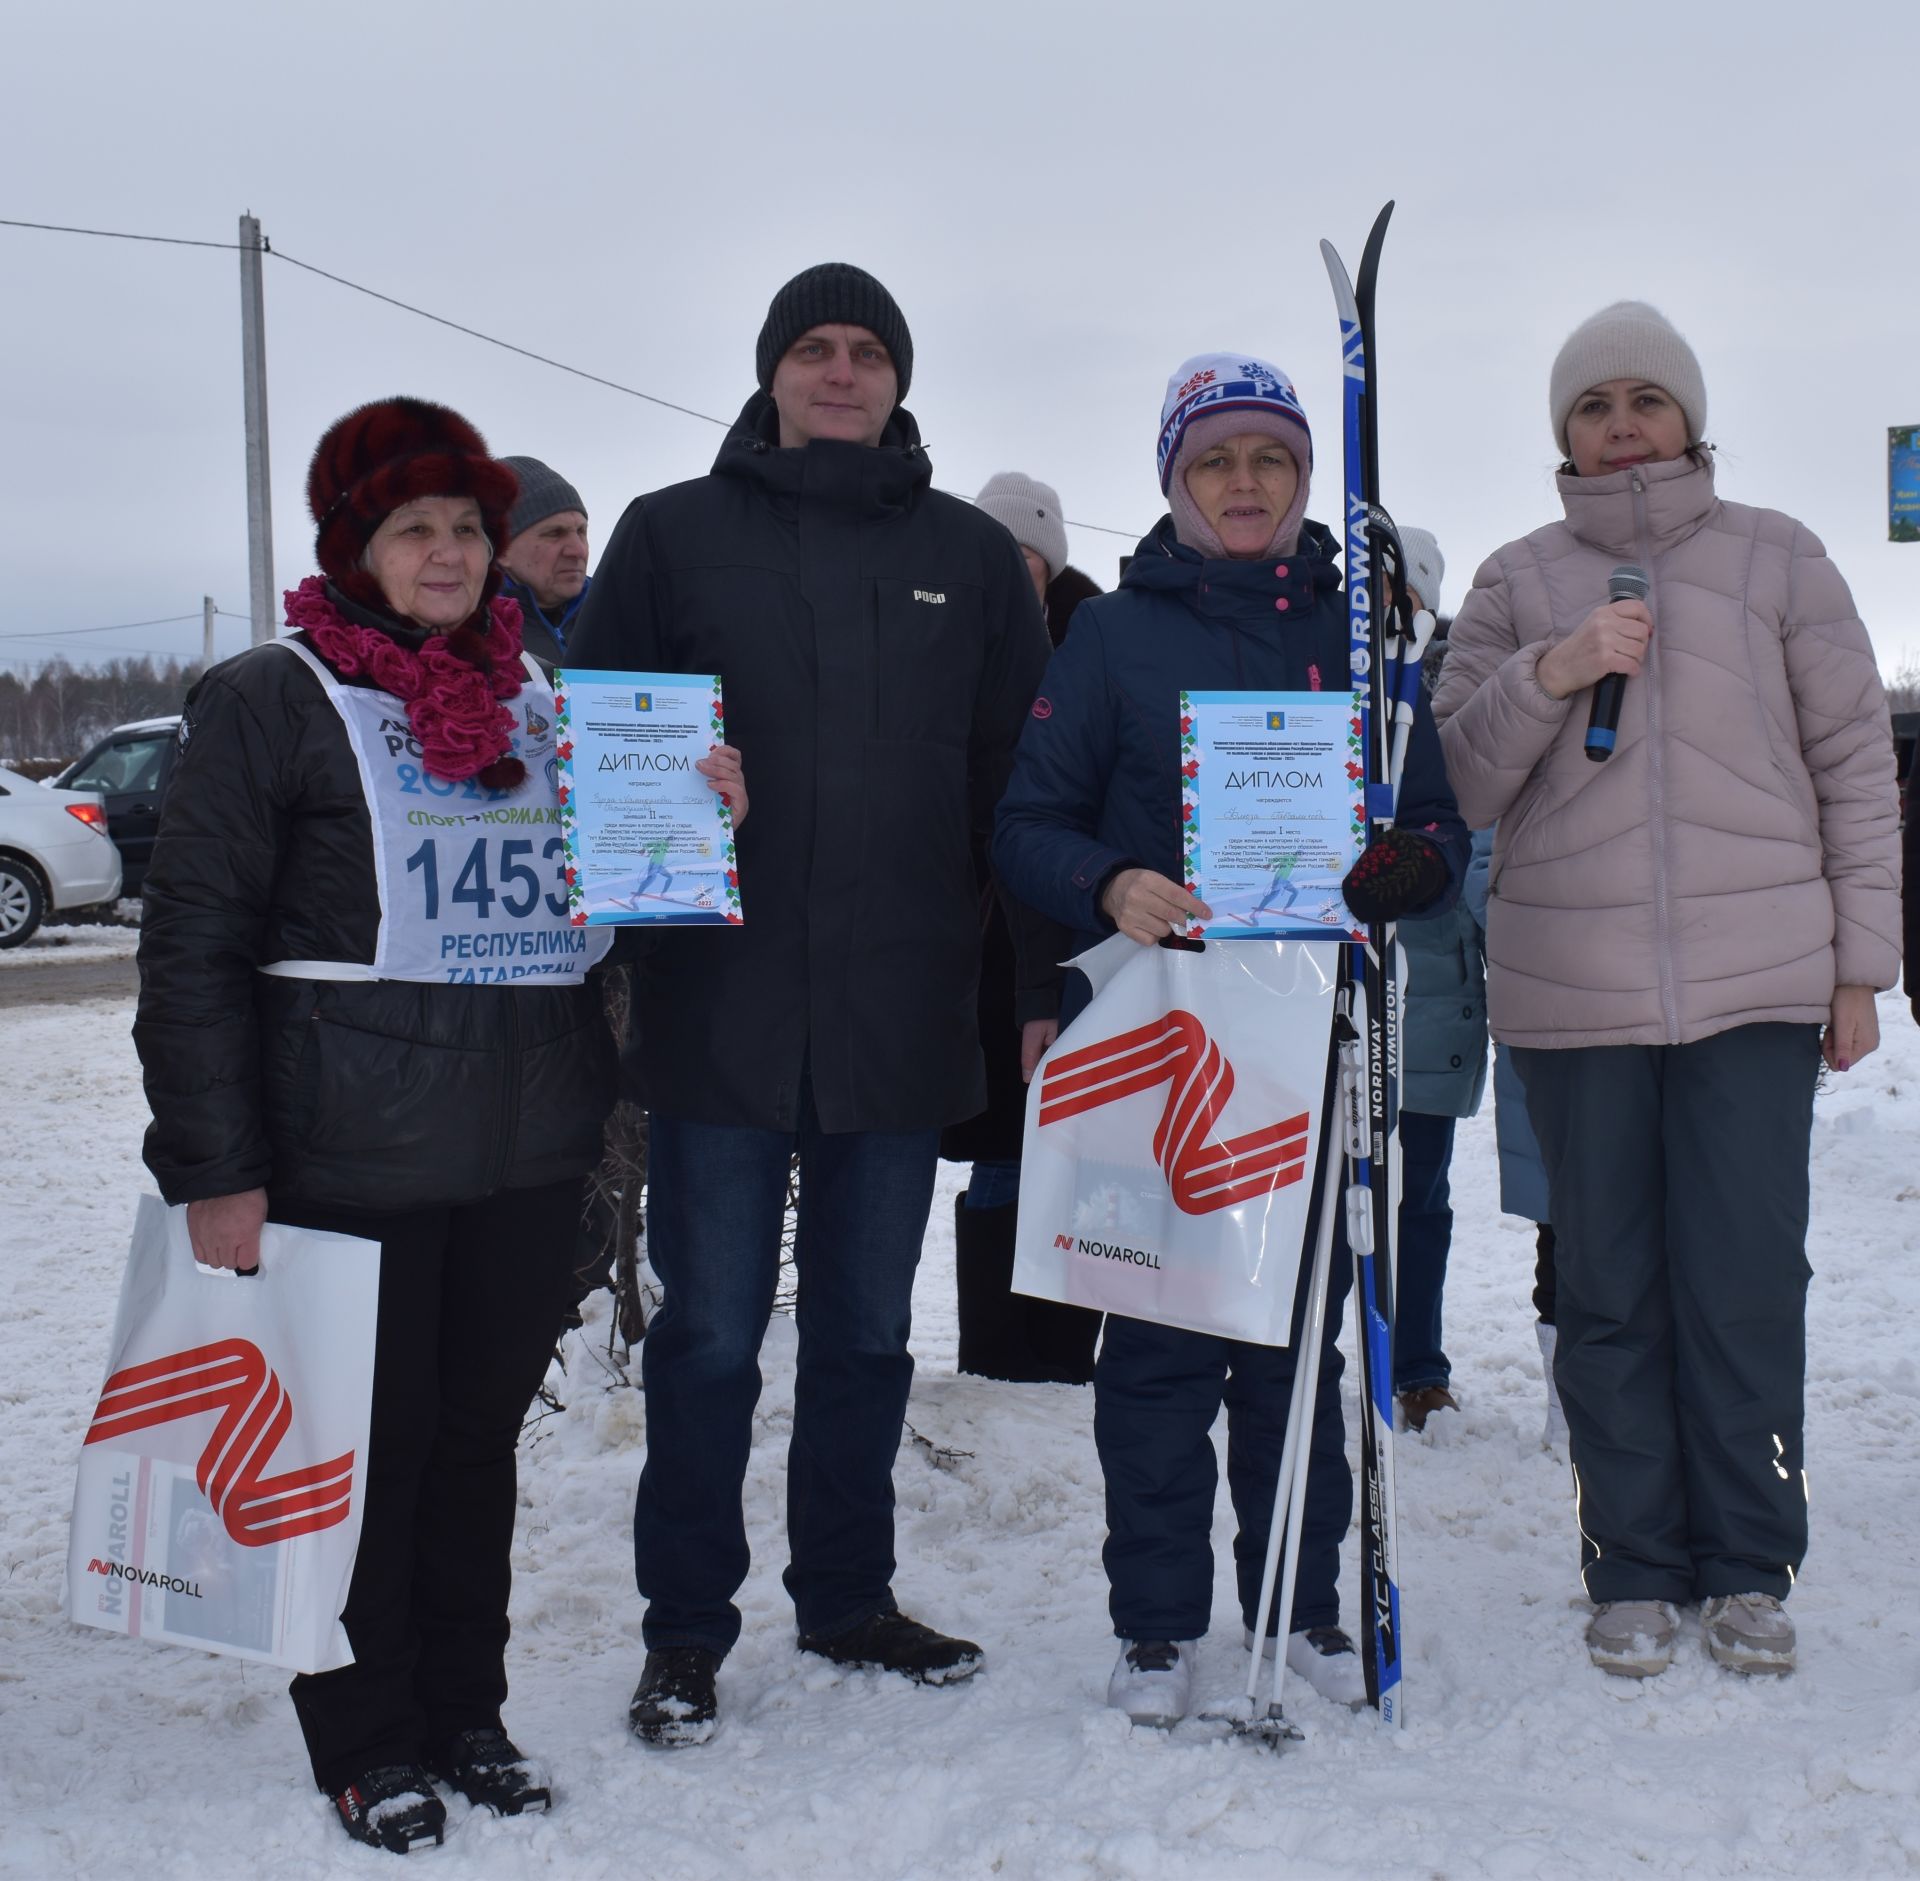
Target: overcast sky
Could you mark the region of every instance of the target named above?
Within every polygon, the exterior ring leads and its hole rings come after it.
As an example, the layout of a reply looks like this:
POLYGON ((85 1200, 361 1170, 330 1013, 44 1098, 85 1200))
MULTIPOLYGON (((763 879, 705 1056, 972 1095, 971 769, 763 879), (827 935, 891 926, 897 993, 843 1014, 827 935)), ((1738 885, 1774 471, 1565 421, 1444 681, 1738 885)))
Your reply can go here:
MULTIPOLYGON (((1850 581, 1887 671, 1920 654, 1920 546, 1886 543, 1886 426, 1920 422, 1920 253, 1911 165, 1920 12, 1908 3, 1429 4, 1082 5, 1051 1, 580 3, 64 4, 11 10, 0 216, 229 241, 250 208, 278 250, 630 386, 730 419, 752 387, 753 343, 773 290, 808 263, 854 260, 891 287, 915 336, 914 410, 942 486, 965 494, 1010 467, 1054 482, 1072 519, 1141 532, 1160 514, 1153 448, 1165 376, 1186 355, 1222 347, 1264 353, 1295 375, 1319 448, 1312 515, 1339 513, 1338 342, 1318 237, 1356 257, 1374 210, 1398 199, 1379 296, 1385 501, 1442 542, 1449 610, 1492 548, 1558 515, 1546 399, 1549 364, 1567 330, 1607 300, 1641 296, 1666 310, 1702 358, 1723 496, 1789 510, 1818 532, 1850 581)), ((237 255, 0 228, 0 659, 199 649, 194 624, 42 640, 15 637, 248 604, 237 255)), ((354 403, 400 391, 450 402, 502 452, 542 456, 582 489, 599 547, 631 496, 708 468, 719 428, 552 371, 271 260, 265 273, 277 587, 312 568, 303 474, 319 432, 354 403)), ((1106 586, 1130 541, 1076 527, 1073 559, 1106 586)), ((244 622, 220 623, 222 652, 245 644, 244 622)))

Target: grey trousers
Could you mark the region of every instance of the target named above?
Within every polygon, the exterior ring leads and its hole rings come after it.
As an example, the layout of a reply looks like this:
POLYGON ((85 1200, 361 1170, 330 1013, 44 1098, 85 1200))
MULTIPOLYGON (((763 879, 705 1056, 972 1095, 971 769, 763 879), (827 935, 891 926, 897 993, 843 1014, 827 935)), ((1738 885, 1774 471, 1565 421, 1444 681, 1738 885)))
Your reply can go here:
POLYGON ((1513 1051, 1548 1173, 1559 1279, 1555 1375, 1568 1419, 1586 1590, 1593 1600, 1656 1599, 1680 1603, 1744 1591, 1786 1596, 1807 1546, 1803 1435, 1810 1135, 1820 1029, 1806 1025, 1750 1024, 1687 1045, 1513 1051))

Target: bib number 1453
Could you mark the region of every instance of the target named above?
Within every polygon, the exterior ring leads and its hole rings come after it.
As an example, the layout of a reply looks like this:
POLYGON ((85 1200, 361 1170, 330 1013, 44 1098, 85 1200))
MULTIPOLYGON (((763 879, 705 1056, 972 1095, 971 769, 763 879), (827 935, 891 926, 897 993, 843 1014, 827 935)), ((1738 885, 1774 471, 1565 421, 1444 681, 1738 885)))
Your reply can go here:
POLYGON ((497 903, 501 915, 520 921, 532 916, 543 897, 550 916, 562 920, 568 918, 563 839, 556 834, 538 845, 534 839, 476 837, 456 867, 457 851, 446 859, 448 868, 454 871, 451 884, 443 890, 441 854, 437 840, 429 836, 406 861, 407 873, 420 876, 426 920, 441 921, 443 892, 450 919, 469 907, 475 920, 493 920, 497 903), (559 892, 542 892, 541 875, 531 861, 537 846, 541 859, 549 865, 548 878, 559 882, 559 892))

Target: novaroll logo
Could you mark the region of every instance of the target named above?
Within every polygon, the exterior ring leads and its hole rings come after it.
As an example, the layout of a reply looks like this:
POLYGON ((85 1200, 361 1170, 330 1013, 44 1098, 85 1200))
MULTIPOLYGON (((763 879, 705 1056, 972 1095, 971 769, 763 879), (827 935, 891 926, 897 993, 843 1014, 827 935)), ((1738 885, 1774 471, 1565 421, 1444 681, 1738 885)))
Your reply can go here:
POLYGON ((1231 1065, 1195 1015, 1177 1008, 1139 1028, 1059 1056, 1047 1066, 1042 1082, 1039 1123, 1042 1128, 1166 1083, 1169 1088, 1152 1151, 1166 1177, 1176 1206, 1189 1215, 1207 1214, 1278 1190, 1303 1179, 1310 1135, 1310 1113, 1304 1112, 1272 1125, 1215 1143, 1208 1134, 1233 1093, 1236 1079, 1231 1065))
POLYGON ((89 1560, 88 1573, 131 1581, 142 1586, 153 1586, 198 1599, 203 1597, 198 1583, 119 1562, 94 1558, 89 1560))
POLYGON ((335 1526, 349 1514, 354 1453, 271 1478, 262 1474, 293 1421, 292 1401, 256 1345, 231 1338, 127 1368, 108 1378, 85 1443, 111 1442, 134 1432, 214 1410, 221 1415, 196 1467, 196 1481, 236 1544, 261 1547, 335 1526))

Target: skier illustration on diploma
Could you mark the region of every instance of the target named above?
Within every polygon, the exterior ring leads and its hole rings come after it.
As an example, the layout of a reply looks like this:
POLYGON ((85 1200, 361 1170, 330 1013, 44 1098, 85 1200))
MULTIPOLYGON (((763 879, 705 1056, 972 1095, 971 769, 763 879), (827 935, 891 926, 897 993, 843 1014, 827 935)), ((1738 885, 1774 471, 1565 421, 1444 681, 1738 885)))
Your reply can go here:
POLYGON ((638 913, 642 901, 648 897, 653 883, 657 880, 661 883, 658 899, 670 899, 674 874, 664 866, 670 845, 665 835, 650 840, 646 849, 649 866, 630 895, 616 898, 624 900, 626 906, 638 913))
POLYGON ((1265 913, 1284 895, 1285 899, 1279 902, 1278 913, 1290 911, 1299 897, 1299 887, 1290 880, 1299 858, 1294 853, 1269 858, 1266 866, 1273 872, 1272 882, 1264 898, 1258 903, 1253 911, 1256 916, 1265 913))

